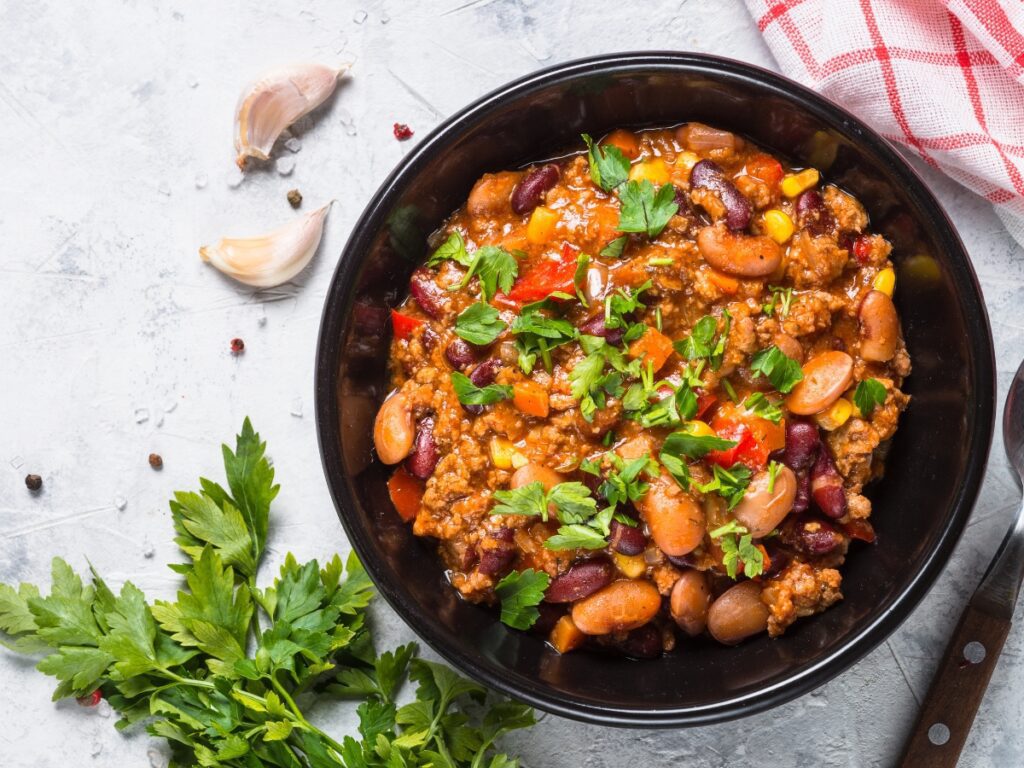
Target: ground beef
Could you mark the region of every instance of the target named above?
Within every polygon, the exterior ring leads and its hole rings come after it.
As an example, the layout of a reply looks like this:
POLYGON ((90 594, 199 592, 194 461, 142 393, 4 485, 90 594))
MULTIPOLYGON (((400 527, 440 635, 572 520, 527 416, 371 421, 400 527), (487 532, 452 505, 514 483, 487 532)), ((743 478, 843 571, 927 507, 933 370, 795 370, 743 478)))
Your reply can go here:
POLYGON ((786 274, 796 288, 800 289, 824 287, 840 276, 848 261, 848 251, 838 245, 837 241, 832 236, 821 236, 813 237, 805 230, 795 236, 789 251, 789 261, 786 267, 786 274))
POLYGON ((823 196, 824 202, 840 230, 848 232, 862 232, 868 225, 868 216, 862 205, 851 196, 833 186, 828 186, 824 189, 823 196))
POLYGON ((804 562, 794 561, 781 572, 778 577, 768 580, 762 591, 761 598, 770 610, 768 630, 770 636, 778 636, 798 618, 821 612, 843 597, 840 591, 841 575, 837 570, 830 568, 817 569, 804 562))

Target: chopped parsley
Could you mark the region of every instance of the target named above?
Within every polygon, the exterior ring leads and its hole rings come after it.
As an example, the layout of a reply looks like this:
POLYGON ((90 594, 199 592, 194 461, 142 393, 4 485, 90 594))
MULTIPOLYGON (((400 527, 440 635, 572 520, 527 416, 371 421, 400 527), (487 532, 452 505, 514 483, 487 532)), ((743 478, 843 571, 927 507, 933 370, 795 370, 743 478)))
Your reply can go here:
POLYGON ((461 233, 457 231, 453 231, 442 245, 437 248, 429 258, 426 266, 433 267, 446 260, 453 260, 465 267, 469 267, 473 259, 467 251, 461 233))
POLYGON ((734 508, 744 496, 752 477, 752 470, 740 463, 736 463, 726 469, 717 464, 713 465, 714 478, 706 484, 696 486, 703 493, 715 492, 727 501, 729 510, 734 508))
POLYGON ((625 377, 640 377, 641 363, 639 359, 626 363, 623 353, 600 337, 581 335, 579 341, 587 357, 577 363, 569 373, 572 396, 580 401, 580 411, 586 421, 592 421, 597 409, 606 406, 606 396, 622 397, 624 390, 622 385, 625 377), (605 372, 605 364, 610 364, 613 370, 605 372))
POLYGON ((748 578, 752 578, 762 573, 764 569, 764 560, 762 551, 752 542, 752 537, 746 528, 735 521, 730 522, 710 532, 710 538, 719 540, 719 545, 723 553, 723 560, 728 576, 736 580, 739 562, 743 563, 743 572, 748 578))
POLYGON ((541 602, 550 583, 550 578, 547 573, 528 568, 520 572, 512 571, 500 580, 495 586, 495 593, 501 601, 501 622, 511 627, 523 630, 529 629, 539 618, 539 611, 537 607, 541 602))
POLYGON ((478 345, 490 345, 508 326, 500 319, 498 311, 493 307, 483 302, 478 302, 473 304, 461 313, 457 318, 454 331, 457 335, 468 342, 478 345))
POLYGON ((531 373, 538 357, 540 357, 546 370, 552 370, 550 350, 577 339, 577 330, 570 322, 560 317, 551 317, 543 313, 554 309, 555 303, 547 299, 523 307, 519 315, 513 321, 510 328, 512 333, 516 335, 516 346, 519 353, 518 364, 525 374, 531 373))
POLYGON ((605 298, 605 327, 611 329, 628 329, 623 339, 628 342, 634 339, 628 337, 638 338, 647 327, 642 323, 631 323, 628 316, 647 307, 641 299, 641 294, 652 287, 652 281, 648 280, 635 289, 627 287, 619 289, 605 298), (639 332, 637 326, 641 327, 639 332))
POLYGON ((799 363, 785 355, 778 347, 774 345, 766 349, 761 350, 754 355, 751 362, 751 370, 757 375, 764 375, 779 392, 785 394, 789 393, 797 383, 803 379, 803 374, 799 363))
POLYGON ((595 500, 586 486, 578 482, 568 482, 557 484, 547 492, 539 481, 508 491, 496 491, 494 496, 500 503, 491 510, 491 514, 511 514, 537 516, 546 522, 552 510, 561 524, 555 535, 546 540, 544 546, 551 550, 582 549, 599 549, 606 546, 614 507, 609 507, 599 511, 595 500))
POLYGON ((876 407, 882 405, 887 397, 886 387, 875 378, 868 378, 858 384, 853 397, 855 405, 860 411, 864 418, 869 418, 876 407))
POLYGON ((727 378, 723 378, 720 383, 727 395, 733 403, 738 403, 739 399, 735 390, 727 378))
POLYGON ((689 430, 685 429, 674 432, 667 437, 662 448, 662 453, 668 453, 676 456, 697 459, 703 458, 708 452, 728 450, 736 446, 737 442, 713 435, 699 435, 689 430))
POLYGON ((590 262, 590 256, 581 250, 577 257, 577 266, 574 274, 573 283, 576 296, 584 307, 589 307, 589 304, 585 296, 584 291, 587 273, 590 262))
POLYGON ((465 287, 473 276, 477 276, 480 282, 482 298, 486 301, 490 301, 494 296, 499 288, 504 293, 509 292, 518 273, 518 263, 515 256, 499 246, 488 246, 482 247, 474 252, 466 273, 461 282, 454 286, 449 290, 459 290, 465 287))
POLYGON ((776 424, 781 421, 783 414, 779 404, 770 400, 763 393, 755 392, 747 397, 743 402, 743 406, 749 411, 760 417, 771 421, 776 424))
POLYGON ((603 257, 616 259, 621 257, 628 242, 629 235, 621 235, 608 243, 598 254, 603 257))
POLYGON ((490 405, 512 397, 513 393, 512 386, 491 384, 481 388, 473 384, 469 377, 460 372, 454 371, 451 374, 451 383, 460 402, 465 405, 490 405))
POLYGON ((588 134, 580 135, 588 148, 587 155, 591 179, 603 190, 611 192, 627 180, 631 163, 621 150, 614 146, 602 146, 595 144, 588 134))
POLYGON ((684 381, 678 385, 666 380, 654 382, 652 366, 648 365, 640 370, 640 381, 631 385, 623 398, 623 407, 629 417, 637 421, 645 428, 656 426, 673 427, 693 417, 697 410, 697 398, 690 385, 684 381), (651 398, 663 392, 666 388, 671 391, 652 402, 651 398))
POLYGON ((657 464, 647 455, 627 461, 614 452, 608 451, 601 458, 584 460, 580 466, 580 470, 598 477, 602 477, 602 460, 610 463, 612 468, 604 478, 596 493, 605 499, 612 510, 625 503, 638 501, 647 493, 649 486, 641 477, 642 473, 657 476, 657 464))
POLYGON ((678 210, 678 205, 675 201, 675 188, 670 184, 666 184, 656 191, 653 184, 646 179, 642 181, 628 181, 620 191, 621 209, 618 231, 645 233, 652 238, 657 237, 678 210))
POLYGON ((793 287, 768 286, 772 296, 769 301, 762 306, 762 311, 765 315, 772 316, 778 307, 779 316, 783 318, 787 317, 790 311, 793 294, 793 287))
POLYGON ((768 469, 768 493, 774 493, 775 481, 782 466, 778 461, 773 460, 769 462, 768 469))
POLYGON ((731 326, 732 315, 725 309, 722 315, 724 322, 721 333, 718 333, 718 321, 713 315, 706 315, 699 319, 685 339, 674 342, 673 346, 678 354, 688 360, 705 360, 709 362, 712 370, 717 370, 721 365, 731 326))

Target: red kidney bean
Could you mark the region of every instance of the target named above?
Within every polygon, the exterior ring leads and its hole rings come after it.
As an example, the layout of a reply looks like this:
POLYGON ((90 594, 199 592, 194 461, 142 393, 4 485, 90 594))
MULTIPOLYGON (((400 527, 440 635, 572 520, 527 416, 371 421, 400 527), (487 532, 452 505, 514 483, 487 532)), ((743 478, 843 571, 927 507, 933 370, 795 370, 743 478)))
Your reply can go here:
POLYGON ((782 462, 796 472, 810 468, 816 460, 821 444, 819 432, 816 425, 806 422, 792 420, 787 423, 785 449, 782 462))
POLYGON ((831 456, 823 446, 819 453, 818 458, 810 474, 811 495, 815 503, 822 512, 833 519, 840 518, 846 513, 847 501, 842 479, 831 456))
POLYGON ((608 329, 605 324, 605 317, 603 313, 599 313, 582 324, 579 329, 581 333, 588 335, 602 337, 611 345, 618 346, 622 343, 622 339, 624 334, 624 330, 620 328, 608 329))
POLYGON ((502 528, 491 534, 480 543, 480 559, 477 571, 485 575, 494 576, 507 571, 516 556, 516 547, 514 542, 512 529, 502 528))
POLYGON ((615 643, 615 647, 625 655, 636 659, 653 659, 661 656, 663 649, 661 632, 654 624, 649 623, 627 633, 625 638, 615 643))
POLYGON ((825 520, 811 515, 802 515, 791 520, 783 527, 780 537, 784 543, 808 556, 816 557, 828 554, 842 545, 845 538, 835 527, 825 520))
POLYGON ((434 426, 434 420, 432 416, 426 416, 419 421, 412 451, 406 461, 406 469, 415 477, 425 480, 432 475, 439 459, 437 445, 433 434, 434 426))
POLYGON ((556 184, 560 175, 559 168, 552 163, 530 171, 516 186, 511 195, 510 203, 514 212, 521 215, 528 213, 542 203, 544 194, 556 184))
POLYGON ((799 225, 814 235, 824 234, 831 223, 831 217, 826 209, 820 193, 816 190, 807 190, 800 195, 796 202, 796 217, 799 225))
POLYGON ((628 556, 640 555, 646 548, 647 541, 645 536, 639 528, 626 525, 614 519, 610 524, 609 546, 615 551, 628 556))
POLYGON ((409 289, 412 296, 423 311, 432 318, 438 318, 448 300, 444 290, 437 285, 433 278, 433 273, 428 268, 422 267, 414 271, 410 278, 409 289))
POLYGON ((691 171, 690 180, 691 187, 698 188, 705 188, 717 194, 726 209, 726 224, 730 230, 736 231, 745 229, 749 224, 752 213, 752 208, 750 203, 727 177, 719 166, 711 160, 702 160, 695 164, 691 171))
POLYGON ((422 336, 422 343, 427 352, 431 352, 439 340, 439 336, 430 325, 425 325, 422 336))
POLYGON ((452 341, 445 349, 445 357, 452 367, 458 370, 464 370, 474 363, 476 359, 476 353, 473 347, 463 339, 459 338, 452 341))
POLYGON ((797 472, 797 493, 794 502, 792 512, 797 513, 805 512, 810 506, 811 493, 810 474, 809 470, 804 469, 797 472))
POLYGON ((611 582, 615 570, 611 562, 602 558, 597 558, 578 563, 570 567, 569 570, 552 580, 545 594, 545 601, 553 603, 568 603, 585 598, 602 588, 611 582))
POLYGON ((697 557, 692 553, 680 556, 672 556, 662 553, 666 560, 678 568, 696 568, 697 564, 697 557))
POLYGON ((464 571, 468 571, 478 563, 480 558, 478 552, 474 547, 466 546, 459 556, 458 563, 460 570, 464 571))
POLYGON ((775 537, 763 540, 761 543, 768 554, 769 563, 763 573, 765 578, 770 578, 777 575, 788 565, 792 558, 792 554, 786 549, 779 544, 775 537))
POLYGON ((476 387, 484 387, 494 382, 495 377, 502 366, 501 361, 497 358, 490 358, 477 366, 468 377, 476 387))

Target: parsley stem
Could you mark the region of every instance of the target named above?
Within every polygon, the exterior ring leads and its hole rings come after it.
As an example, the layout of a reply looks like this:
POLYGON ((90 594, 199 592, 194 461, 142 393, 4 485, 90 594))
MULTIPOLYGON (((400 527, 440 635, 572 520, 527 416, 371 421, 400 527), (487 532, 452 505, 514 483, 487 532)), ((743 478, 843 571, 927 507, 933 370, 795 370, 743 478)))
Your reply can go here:
MULTIPOLYGON (((250 623, 257 646, 261 643, 262 637, 262 632, 259 623, 259 610, 253 610, 251 622, 250 623)), ((255 596, 259 592, 256 584, 255 575, 251 575, 247 580, 247 585, 251 595, 255 596)))
POLYGON ((305 717, 286 688, 280 683, 275 674, 270 674, 271 683, 274 689, 286 703, 292 713, 291 717, 299 723, 301 727, 317 735, 323 742, 327 744, 336 752, 341 755, 343 751, 343 746, 333 739, 321 730, 311 724, 305 717))

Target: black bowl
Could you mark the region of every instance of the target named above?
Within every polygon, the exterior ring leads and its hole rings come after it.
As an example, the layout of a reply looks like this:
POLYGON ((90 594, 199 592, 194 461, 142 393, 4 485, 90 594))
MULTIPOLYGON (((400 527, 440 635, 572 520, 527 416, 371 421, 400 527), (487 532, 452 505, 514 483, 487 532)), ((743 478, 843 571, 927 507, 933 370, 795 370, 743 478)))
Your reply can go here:
POLYGON ((944 212, 922 181, 891 146, 852 115, 810 91, 771 72, 725 59, 682 53, 614 54, 572 62, 525 77, 475 102, 424 138, 382 185, 355 226, 333 277, 323 313, 316 369, 316 409, 321 454, 329 488, 348 538, 386 600, 433 649, 472 678, 549 712, 591 722, 635 726, 705 725, 756 712, 806 693, 849 667, 891 633, 914 609, 945 564, 963 528, 979 488, 991 438, 994 405, 993 346, 982 295, 965 250, 944 212), (781 639, 759 637, 733 649, 698 640, 657 661, 635 661, 581 652, 558 656, 540 637, 504 627, 493 610, 462 602, 447 582, 432 541, 416 539, 391 507, 385 484, 388 472, 372 455, 372 419, 387 389, 388 309, 406 295, 408 275, 426 254, 426 238, 464 199, 481 173, 511 168, 580 148, 580 132, 600 135, 615 127, 668 126, 693 119, 735 131, 795 163, 827 165, 826 178, 853 192, 869 209, 874 228, 892 240, 899 277, 896 297, 915 370, 905 386, 913 399, 892 445, 886 476, 871 489, 878 545, 854 545, 844 569, 844 600, 823 614, 796 622, 781 639))

